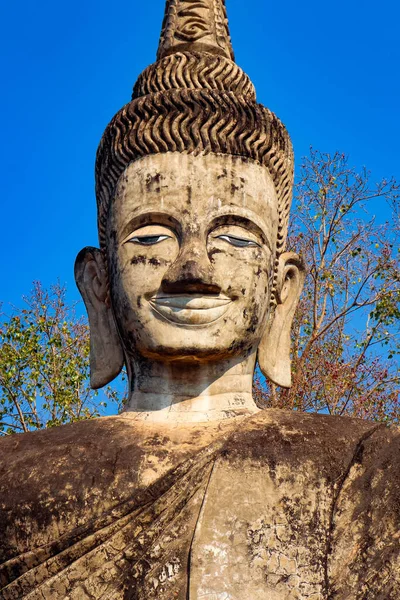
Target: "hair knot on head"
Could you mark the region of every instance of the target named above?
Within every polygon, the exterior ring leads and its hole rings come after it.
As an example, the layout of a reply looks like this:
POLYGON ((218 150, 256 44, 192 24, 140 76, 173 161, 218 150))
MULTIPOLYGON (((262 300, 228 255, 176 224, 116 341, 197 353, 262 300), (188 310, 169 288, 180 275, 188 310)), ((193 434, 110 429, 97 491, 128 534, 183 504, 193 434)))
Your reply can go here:
POLYGON ((249 77, 234 63, 224 0, 168 0, 164 20, 157 60, 140 75, 134 87, 132 100, 117 113, 106 129, 98 150, 96 164, 96 189, 100 243, 104 248, 108 212, 118 179, 130 163, 146 155, 171 152, 230 154, 256 161, 267 168, 274 182, 277 191, 279 220, 277 255, 285 249, 293 182, 293 153, 290 138, 283 124, 271 111, 256 102, 255 89, 249 77))

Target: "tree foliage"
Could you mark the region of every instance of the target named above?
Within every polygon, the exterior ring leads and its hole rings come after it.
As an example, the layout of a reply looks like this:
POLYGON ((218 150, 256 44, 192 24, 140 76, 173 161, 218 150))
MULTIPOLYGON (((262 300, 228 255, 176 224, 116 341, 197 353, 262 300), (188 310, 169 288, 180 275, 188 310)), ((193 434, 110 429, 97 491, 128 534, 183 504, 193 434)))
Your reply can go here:
MULTIPOLYGON (((35 283, 31 296, 25 298, 25 308, 14 311, 10 317, 2 313, 3 321, 0 325, 0 435, 22 432, 49 427, 98 416, 105 407, 105 399, 100 399, 97 392, 91 391, 89 383, 89 340, 88 327, 85 320, 77 318, 74 309, 66 303, 65 289, 59 285, 52 286, 50 290, 44 290, 39 283, 35 283)), ((115 392, 108 390, 108 396, 115 401, 115 392)))
POLYGON ((372 184, 370 173, 364 170, 360 173, 348 166, 347 156, 337 153, 331 156, 312 150, 310 156, 304 160, 296 187, 289 243, 289 248, 302 254, 307 270, 305 287, 296 315, 292 334, 293 354, 293 387, 289 390, 276 389, 272 386, 266 391, 258 378, 254 386, 259 403, 286 408, 398 422, 400 413, 399 392, 400 374, 398 360, 399 349, 400 283, 399 186, 393 179, 372 184))

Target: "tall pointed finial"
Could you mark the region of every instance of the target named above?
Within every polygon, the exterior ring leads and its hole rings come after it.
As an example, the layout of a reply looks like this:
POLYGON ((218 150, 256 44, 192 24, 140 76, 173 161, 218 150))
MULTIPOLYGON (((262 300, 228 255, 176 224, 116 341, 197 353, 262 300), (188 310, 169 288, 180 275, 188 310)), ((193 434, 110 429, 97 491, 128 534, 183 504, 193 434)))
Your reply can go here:
POLYGON ((213 53, 234 60, 226 13, 225 0, 167 0, 159 47, 157 57, 159 59, 176 52, 192 51, 213 53))

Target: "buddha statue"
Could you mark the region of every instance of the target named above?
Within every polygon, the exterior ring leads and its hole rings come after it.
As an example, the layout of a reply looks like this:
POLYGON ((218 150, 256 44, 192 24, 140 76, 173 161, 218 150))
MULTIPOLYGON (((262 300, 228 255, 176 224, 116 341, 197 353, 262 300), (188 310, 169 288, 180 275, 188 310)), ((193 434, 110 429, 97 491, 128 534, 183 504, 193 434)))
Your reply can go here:
POLYGON ((293 154, 289 135, 275 115, 256 102, 254 86, 234 61, 223 0, 168 0, 157 59, 137 80, 132 99, 110 122, 100 143, 96 164, 96 187, 100 249, 86 248, 76 257, 76 279, 88 312, 91 336, 91 385, 97 389, 110 383, 125 366, 129 379, 129 393, 124 413, 0 440, 0 597, 4 600, 392 600, 400 599, 399 520, 400 511, 399 434, 395 428, 356 419, 257 408, 252 396, 252 380, 256 363, 268 379, 279 386, 290 387, 290 329, 305 274, 301 258, 285 249, 293 181, 293 154))

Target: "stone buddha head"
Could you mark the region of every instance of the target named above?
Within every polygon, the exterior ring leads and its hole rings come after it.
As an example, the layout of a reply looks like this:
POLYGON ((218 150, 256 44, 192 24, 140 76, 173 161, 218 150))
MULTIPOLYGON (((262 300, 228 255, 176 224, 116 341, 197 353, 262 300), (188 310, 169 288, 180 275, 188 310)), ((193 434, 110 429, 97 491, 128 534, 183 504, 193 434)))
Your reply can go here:
POLYGON ((290 387, 290 329, 303 281, 303 270, 298 256, 285 250, 293 180, 293 154, 290 139, 282 123, 270 111, 257 103, 253 84, 234 62, 223 1, 169 0, 167 4, 157 61, 143 72, 135 85, 132 100, 115 116, 104 133, 97 153, 96 180, 100 249, 84 248, 76 260, 76 278, 88 312, 91 336, 91 386, 100 388, 114 379, 126 363, 131 391, 155 364, 189 373, 210 365, 216 378, 244 364, 253 372, 256 358, 264 375, 277 385, 290 387))

